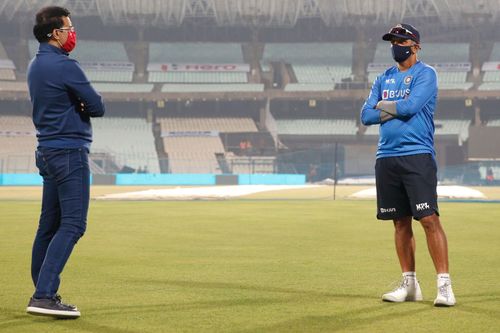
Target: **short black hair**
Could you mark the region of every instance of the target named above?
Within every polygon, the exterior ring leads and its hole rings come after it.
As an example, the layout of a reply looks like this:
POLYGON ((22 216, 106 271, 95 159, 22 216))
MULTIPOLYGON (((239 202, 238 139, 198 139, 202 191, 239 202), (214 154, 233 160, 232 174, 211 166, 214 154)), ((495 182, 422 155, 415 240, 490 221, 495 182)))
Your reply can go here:
POLYGON ((41 43, 46 42, 50 40, 49 34, 55 29, 63 28, 64 24, 62 17, 69 17, 70 13, 68 9, 62 7, 54 6, 49 6, 41 9, 36 15, 36 22, 33 28, 33 33, 36 39, 41 43))

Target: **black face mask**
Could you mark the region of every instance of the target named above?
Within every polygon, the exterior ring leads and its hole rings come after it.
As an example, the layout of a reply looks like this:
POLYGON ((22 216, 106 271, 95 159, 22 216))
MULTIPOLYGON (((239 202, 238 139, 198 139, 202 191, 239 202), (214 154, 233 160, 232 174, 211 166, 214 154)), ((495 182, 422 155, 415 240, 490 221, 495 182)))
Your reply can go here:
POLYGON ((392 55, 394 60, 399 63, 403 62, 408 59, 411 55, 412 54, 411 47, 412 46, 401 46, 396 44, 392 44, 391 47, 392 55))

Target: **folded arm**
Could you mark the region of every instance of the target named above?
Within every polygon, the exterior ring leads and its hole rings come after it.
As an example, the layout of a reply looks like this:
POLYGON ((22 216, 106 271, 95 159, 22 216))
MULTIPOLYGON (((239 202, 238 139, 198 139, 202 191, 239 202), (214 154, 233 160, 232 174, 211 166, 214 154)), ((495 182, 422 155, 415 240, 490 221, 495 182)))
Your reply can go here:
POLYGON ((377 103, 376 108, 381 110, 395 117, 401 117, 410 118, 422 109, 437 92, 437 77, 435 71, 431 68, 426 68, 416 79, 415 83, 409 95, 407 95, 404 99, 396 101, 381 101, 377 103))
POLYGON ((378 109, 378 104, 381 99, 380 90, 380 83, 378 77, 374 82, 372 86, 370 94, 363 106, 361 112, 361 120, 362 124, 366 126, 376 124, 380 124, 390 120, 394 118, 394 116, 387 112, 378 109))
POLYGON ((81 111, 86 113, 91 117, 99 117, 103 116, 105 112, 105 108, 102 97, 97 93, 90 83, 79 64, 73 60, 67 62, 65 81, 66 85, 78 99, 80 103, 80 107, 81 111))

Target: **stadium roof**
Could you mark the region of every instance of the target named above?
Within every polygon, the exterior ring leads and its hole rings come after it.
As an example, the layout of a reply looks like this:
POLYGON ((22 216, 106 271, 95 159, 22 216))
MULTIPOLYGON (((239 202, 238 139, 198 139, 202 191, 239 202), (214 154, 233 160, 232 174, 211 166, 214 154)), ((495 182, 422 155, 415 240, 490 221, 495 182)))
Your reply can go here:
MULTIPOLYGON (((385 25, 403 21, 433 22, 448 26, 458 26, 482 23, 497 23, 500 15, 500 0, 332 0, 59 0, 58 5, 66 7, 77 16, 98 16, 107 24, 150 26, 165 26, 180 25, 186 18, 213 18, 218 25, 225 26, 287 27, 295 25, 298 19, 314 17, 321 18, 328 26, 349 26, 368 23, 385 25)), ((0 17, 12 20, 23 14, 33 15, 35 11, 44 6, 54 4, 49 0, 2 0, 0 4, 0 17)))

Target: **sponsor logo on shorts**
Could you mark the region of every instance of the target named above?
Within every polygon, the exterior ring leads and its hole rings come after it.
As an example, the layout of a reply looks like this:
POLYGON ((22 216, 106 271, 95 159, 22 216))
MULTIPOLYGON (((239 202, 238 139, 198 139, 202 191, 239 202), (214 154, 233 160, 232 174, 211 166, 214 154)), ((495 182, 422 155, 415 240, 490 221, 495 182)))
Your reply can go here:
POLYGON ((383 213, 387 213, 396 212, 396 208, 380 208, 380 212, 383 213))
POLYGON ((426 209, 430 209, 429 203, 425 202, 423 203, 416 204, 416 207, 417 211, 421 211, 426 209))

